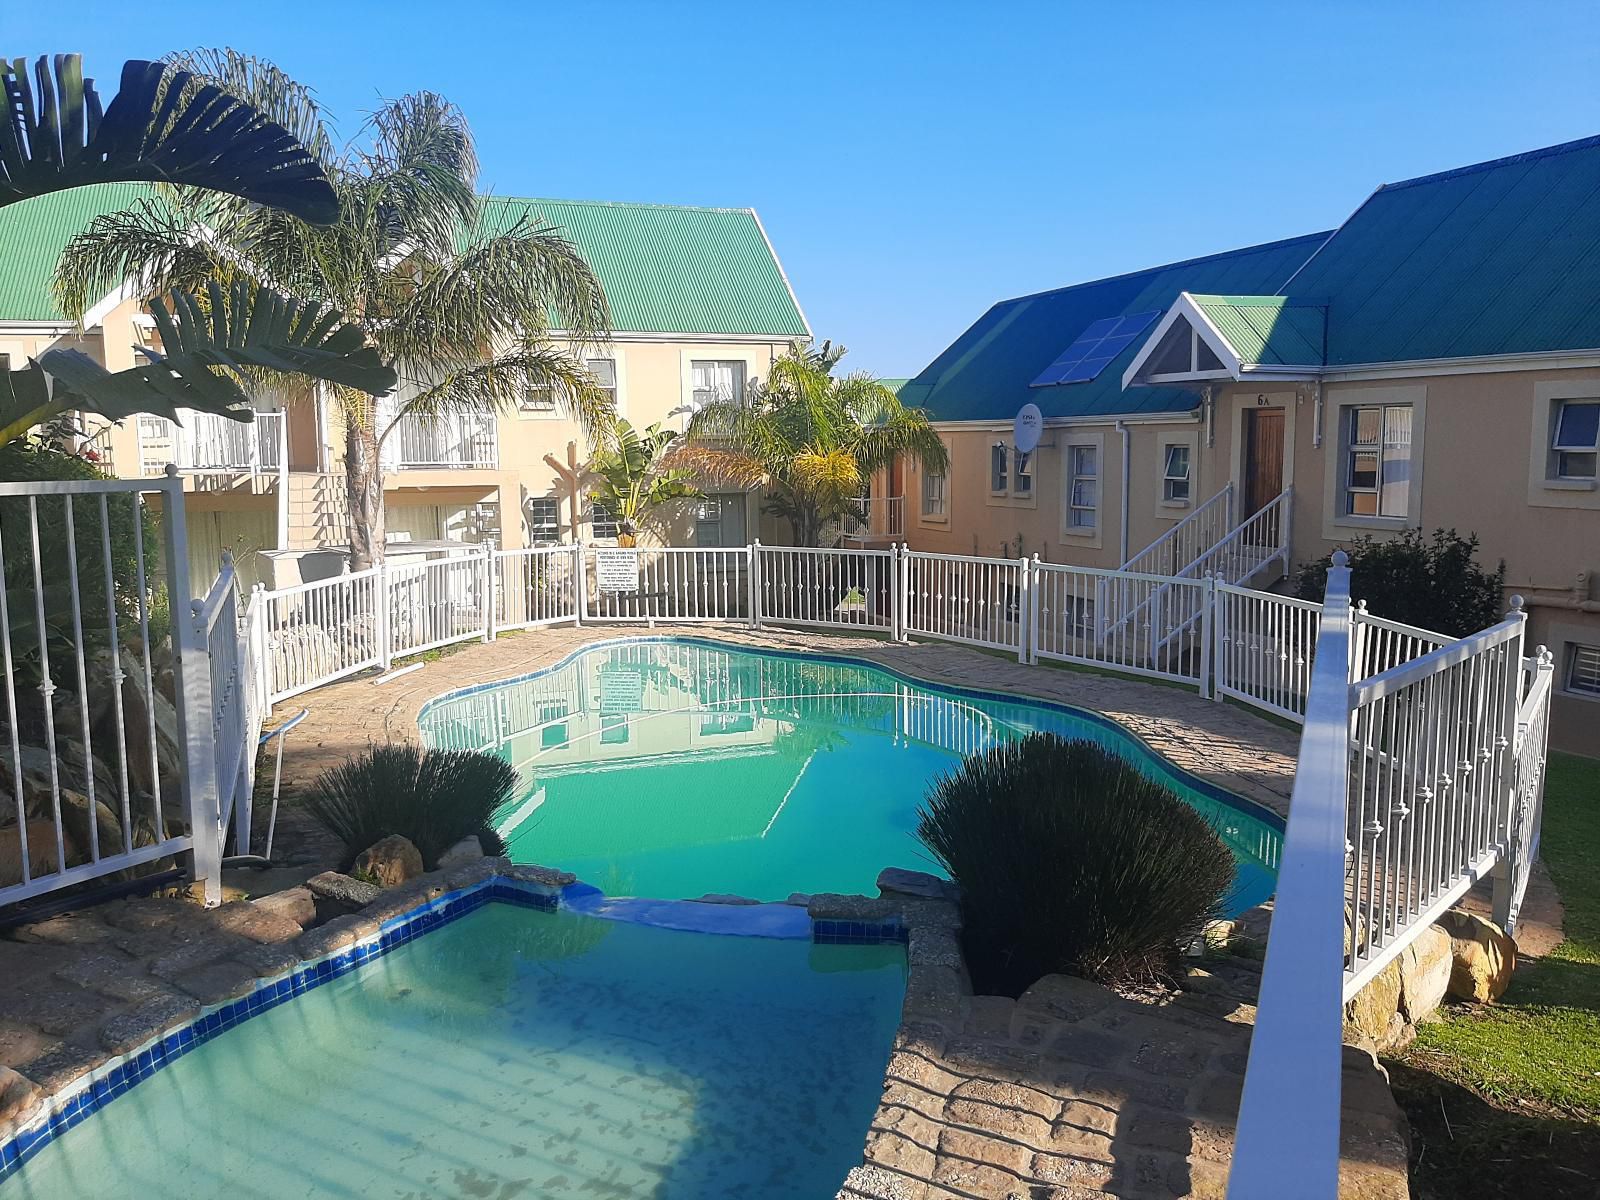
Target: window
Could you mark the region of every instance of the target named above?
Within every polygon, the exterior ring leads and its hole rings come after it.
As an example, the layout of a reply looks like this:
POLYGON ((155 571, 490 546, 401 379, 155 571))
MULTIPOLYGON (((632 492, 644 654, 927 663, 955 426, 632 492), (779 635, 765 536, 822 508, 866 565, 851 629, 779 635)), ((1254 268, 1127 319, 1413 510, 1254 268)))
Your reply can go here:
POLYGON ((1169 444, 1165 447, 1162 492, 1162 501, 1176 503, 1187 503, 1190 498, 1190 447, 1185 444, 1169 444))
POLYGON ((696 410, 713 401, 743 402, 745 382, 745 363, 741 361, 693 361, 691 365, 692 387, 692 407, 696 410))
POLYGON ((531 497, 527 502, 526 511, 526 520, 528 535, 531 541, 535 543, 559 541, 560 535, 559 512, 559 499, 554 496, 531 497))
POLYGON ((941 518, 946 517, 947 505, 947 480, 944 473, 924 470, 922 475, 921 496, 921 512, 924 517, 941 518))
POLYGON ((1019 453, 1016 457, 1013 495, 1020 496, 1031 496, 1033 481, 1031 468, 1032 464, 1032 455, 1019 453))
POLYGON ((536 381, 530 376, 525 385, 523 395, 519 402, 519 411, 526 413, 545 414, 554 414, 557 410, 556 387, 550 380, 536 381))
POLYGON ((1099 448, 1093 445, 1075 445, 1069 447, 1069 466, 1067 526, 1069 530, 1092 530, 1097 527, 1098 493, 1098 470, 1099 448))
POLYGON ((698 547, 733 547, 746 545, 745 525, 746 505, 744 493, 707 494, 697 507, 694 544, 698 547))
POLYGON ((591 536, 598 538, 616 538, 620 532, 620 526, 617 517, 601 504, 595 501, 591 506, 590 520, 591 524, 591 536))
POLYGON ((1555 461, 1555 475, 1561 478, 1594 480, 1597 476, 1597 464, 1600 460, 1600 401, 1567 401, 1560 402, 1552 444, 1555 461))
POLYGON ((1007 492, 1009 483, 1008 458, 1008 447, 1002 443, 995 443, 991 450, 991 492, 999 494, 1007 492))
POLYGON ((1403 518, 1408 514, 1411 477, 1412 407, 1408 405, 1359 406, 1349 409, 1346 440, 1345 513, 1353 516, 1403 518))
POLYGON ((616 360, 609 358, 591 358, 583 360, 585 367, 597 388, 605 393, 607 401, 612 408, 616 408, 617 394, 616 360))
POLYGON ((1600 646, 1578 644, 1572 646, 1567 675, 1566 691, 1600 697, 1600 646))

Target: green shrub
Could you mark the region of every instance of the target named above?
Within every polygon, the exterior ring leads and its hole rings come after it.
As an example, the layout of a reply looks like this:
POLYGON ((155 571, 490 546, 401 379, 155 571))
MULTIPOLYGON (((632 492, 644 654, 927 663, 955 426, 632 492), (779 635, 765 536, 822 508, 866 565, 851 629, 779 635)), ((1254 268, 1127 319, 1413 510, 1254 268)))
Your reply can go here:
POLYGON ((918 835, 962 891, 963 947, 976 992, 1016 997, 1045 974, 1068 973, 1112 984, 1171 981, 1185 949, 1214 915, 1234 875, 1234 859, 1204 819, 1167 787, 1142 775, 1132 765, 1094 743, 1034 733, 970 758, 933 788, 921 813, 918 835))
MULTIPOLYGON (((1504 616, 1504 561, 1492 572, 1486 571, 1474 560, 1479 544, 1475 533, 1463 538, 1454 530, 1437 529, 1428 540, 1417 530, 1409 529, 1396 536, 1379 540, 1370 534, 1357 536, 1347 550, 1350 558, 1352 601, 1365 600, 1372 615, 1455 637, 1464 637, 1497 623, 1504 616)), ((1295 579, 1300 597, 1318 601, 1323 599, 1331 556, 1302 565, 1295 579)))
POLYGON ((505 846, 492 828, 493 815, 513 798, 518 782, 518 772, 508 763, 492 754, 470 751, 423 750, 408 744, 382 746, 320 775, 305 799, 308 812, 344 844, 346 856, 342 866, 347 869, 361 852, 385 836, 398 833, 416 844, 427 869, 435 869, 440 855, 464 837, 477 835, 487 855, 502 855, 505 846))

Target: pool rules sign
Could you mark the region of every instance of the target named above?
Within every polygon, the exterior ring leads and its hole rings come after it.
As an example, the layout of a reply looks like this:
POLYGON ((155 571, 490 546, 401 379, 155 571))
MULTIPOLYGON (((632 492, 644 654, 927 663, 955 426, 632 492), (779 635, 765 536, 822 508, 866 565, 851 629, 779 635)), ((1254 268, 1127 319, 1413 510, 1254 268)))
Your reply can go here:
POLYGON ((604 593, 629 593, 637 591, 639 574, 637 550, 627 548, 600 548, 595 550, 595 566, 598 589, 604 593))

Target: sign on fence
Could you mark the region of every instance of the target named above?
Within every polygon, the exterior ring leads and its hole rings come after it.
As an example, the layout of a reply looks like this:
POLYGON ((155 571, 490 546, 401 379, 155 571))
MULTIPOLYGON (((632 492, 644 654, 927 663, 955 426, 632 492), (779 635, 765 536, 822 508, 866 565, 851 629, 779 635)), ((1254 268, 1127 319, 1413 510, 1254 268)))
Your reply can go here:
POLYGON ((624 548, 600 548, 595 551, 595 569, 598 588, 603 593, 620 593, 633 592, 638 589, 639 569, 637 550, 624 548))

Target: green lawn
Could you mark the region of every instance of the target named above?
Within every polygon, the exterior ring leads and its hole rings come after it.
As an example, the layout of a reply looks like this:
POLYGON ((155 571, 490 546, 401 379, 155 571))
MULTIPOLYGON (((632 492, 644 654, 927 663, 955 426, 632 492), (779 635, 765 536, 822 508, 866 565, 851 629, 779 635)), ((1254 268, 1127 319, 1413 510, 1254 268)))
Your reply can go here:
POLYGON ((1600 1194, 1600 761, 1553 753, 1547 769, 1542 855, 1565 905, 1564 942, 1547 958, 1519 968, 1508 991, 1496 1005, 1451 1010, 1444 1021, 1423 1027, 1415 1044, 1390 1064, 1396 1093, 1413 1124, 1413 1187, 1417 1197, 1592 1197, 1600 1194))

